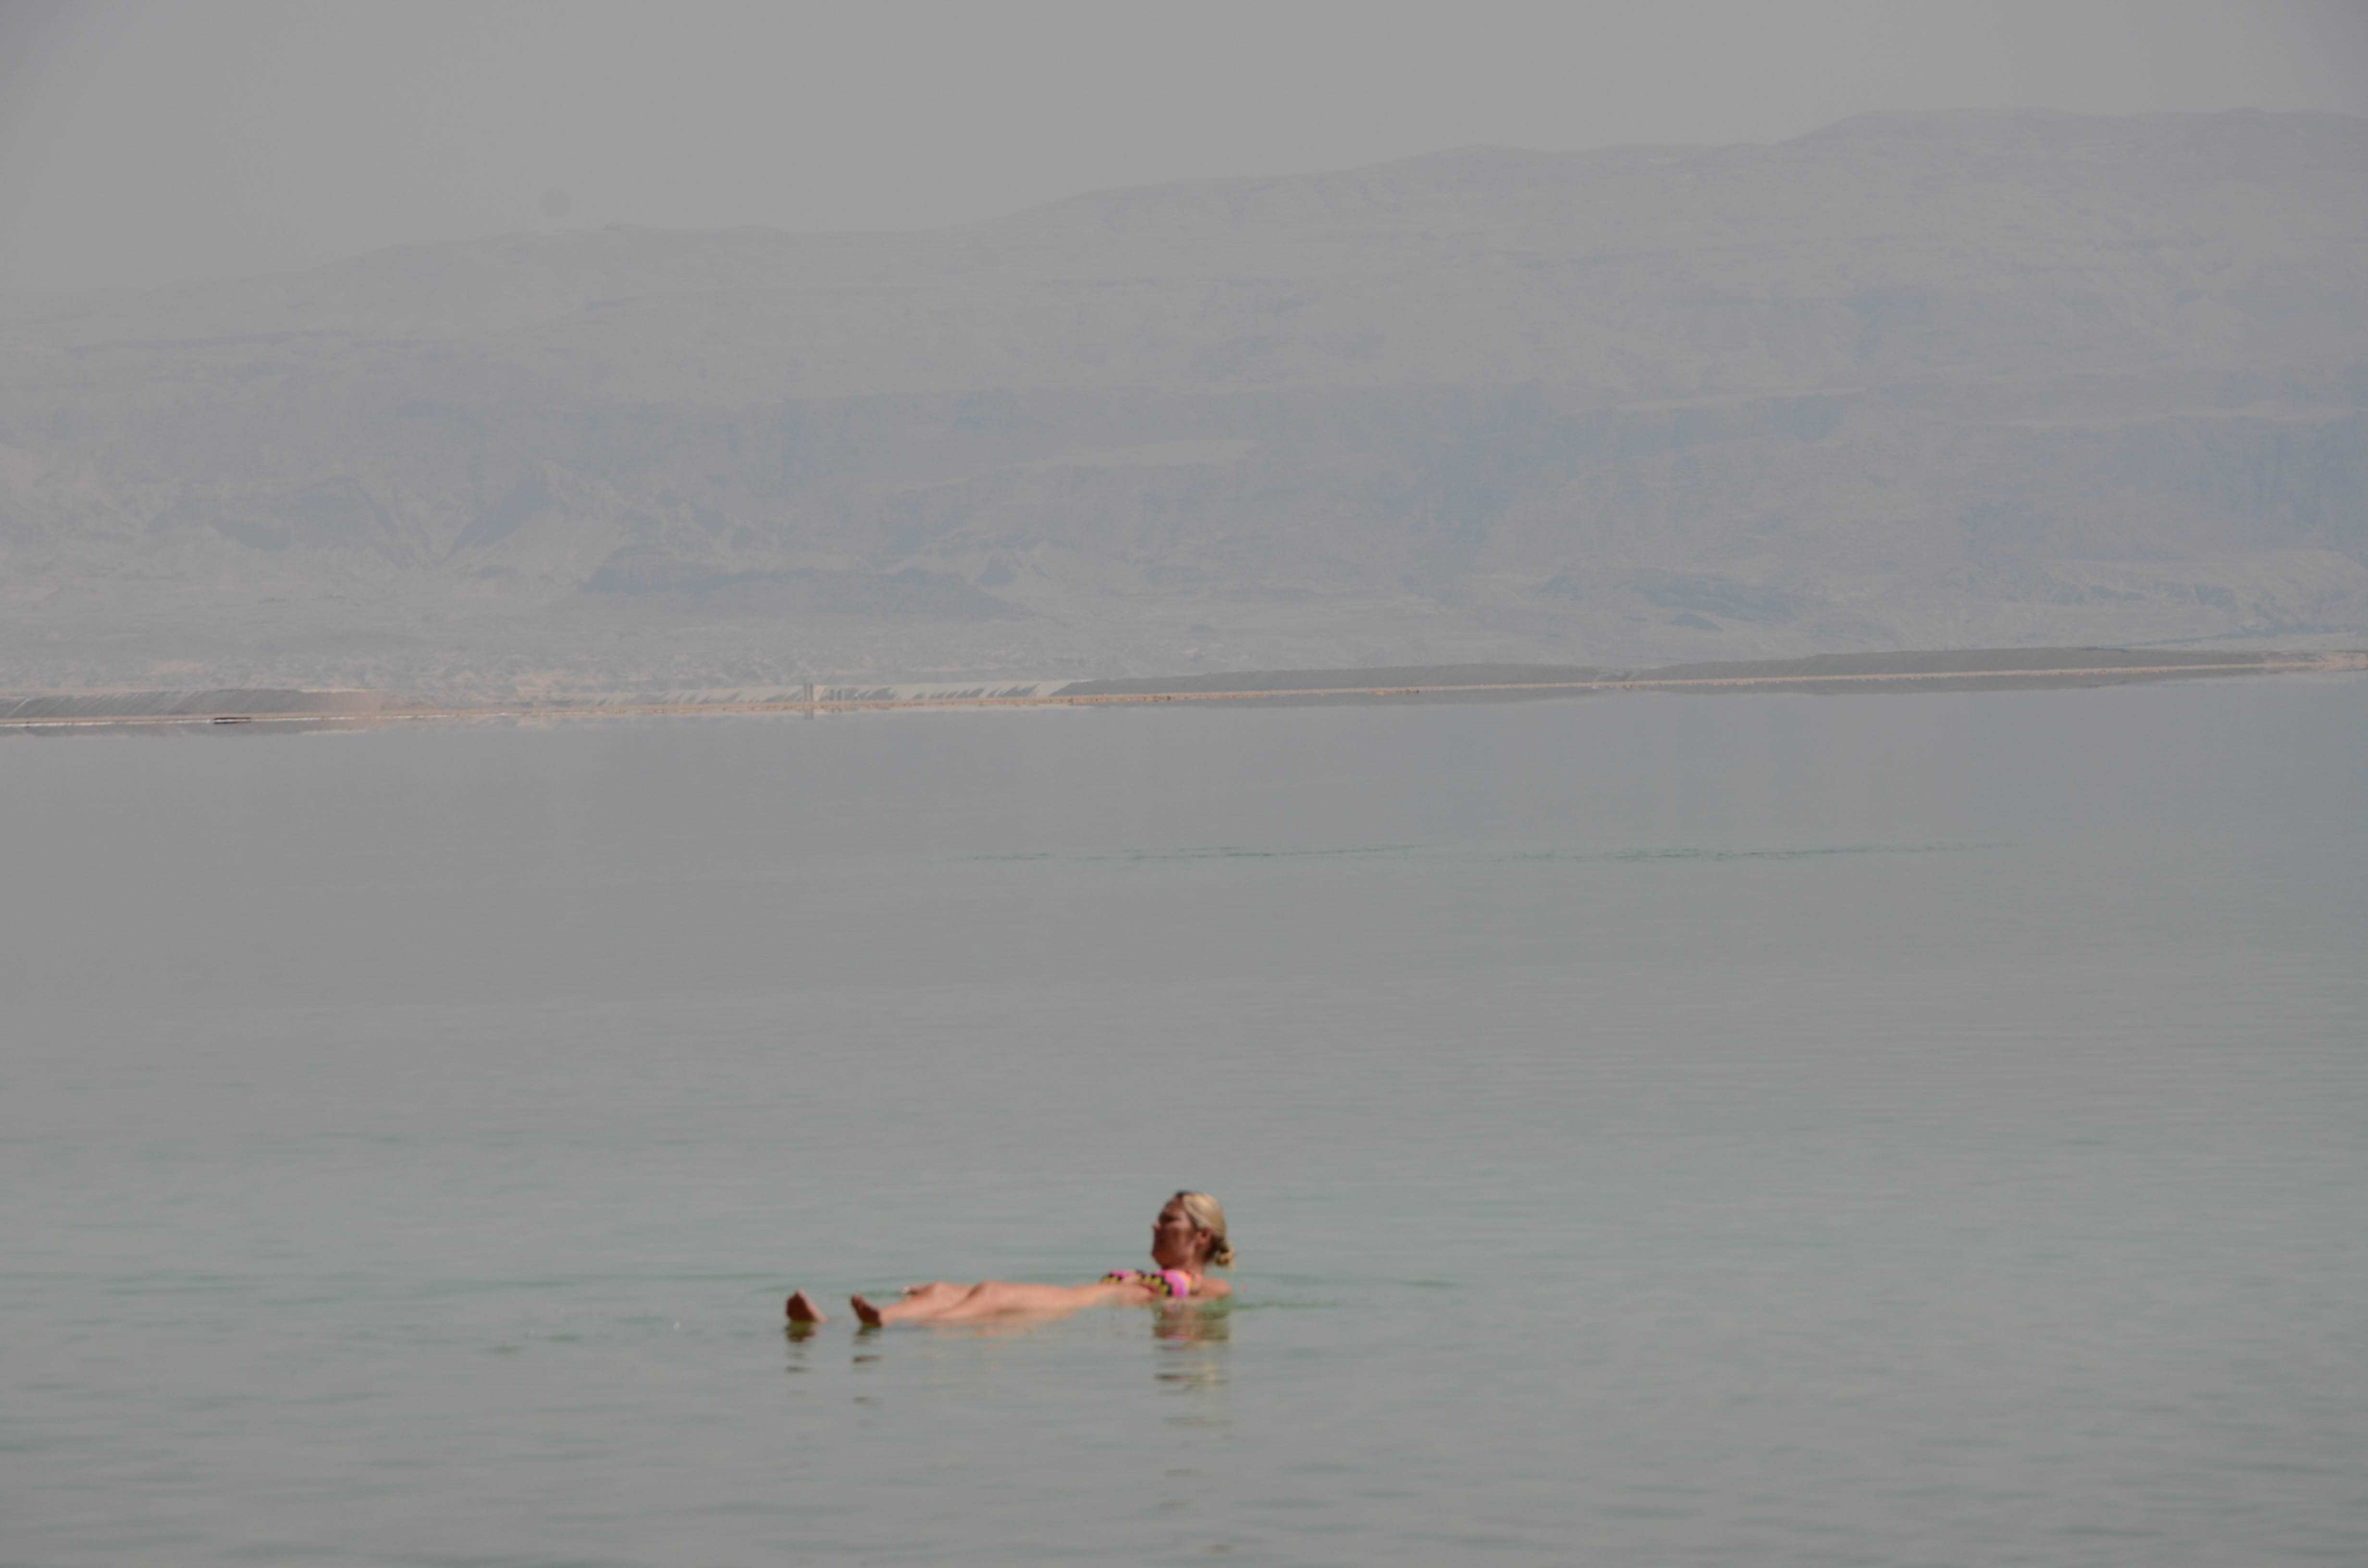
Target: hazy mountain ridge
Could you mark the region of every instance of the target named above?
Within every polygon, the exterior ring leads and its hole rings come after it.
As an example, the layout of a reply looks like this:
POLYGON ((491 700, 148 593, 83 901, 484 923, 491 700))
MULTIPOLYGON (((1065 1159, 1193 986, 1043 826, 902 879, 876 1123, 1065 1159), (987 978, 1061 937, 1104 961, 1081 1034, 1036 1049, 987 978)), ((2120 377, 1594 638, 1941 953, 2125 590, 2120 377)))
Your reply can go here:
POLYGON ((680 684, 688 626, 730 680, 885 666, 1092 670, 1482 657, 1637 660, 1976 643, 2118 642, 2368 630, 2368 121, 2305 114, 2089 119, 2032 112, 1866 116, 1782 146, 1543 153, 1478 148, 1341 174, 1099 192, 984 225, 919 234, 821 237, 620 230, 397 248, 300 275, 120 296, 0 322, 0 649, 17 686, 187 660, 223 678, 680 684))

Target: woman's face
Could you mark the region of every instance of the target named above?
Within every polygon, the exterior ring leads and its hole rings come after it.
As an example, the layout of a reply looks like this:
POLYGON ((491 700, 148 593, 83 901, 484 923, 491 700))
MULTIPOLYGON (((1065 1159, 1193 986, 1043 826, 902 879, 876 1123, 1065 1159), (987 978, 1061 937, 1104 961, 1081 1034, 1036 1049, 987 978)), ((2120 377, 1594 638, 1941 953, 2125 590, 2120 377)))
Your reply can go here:
POLYGON ((1160 1212, 1153 1227, 1152 1258, 1162 1267, 1198 1269, 1205 1260, 1211 1240, 1210 1233, 1198 1227, 1180 1200, 1171 1200, 1160 1212))

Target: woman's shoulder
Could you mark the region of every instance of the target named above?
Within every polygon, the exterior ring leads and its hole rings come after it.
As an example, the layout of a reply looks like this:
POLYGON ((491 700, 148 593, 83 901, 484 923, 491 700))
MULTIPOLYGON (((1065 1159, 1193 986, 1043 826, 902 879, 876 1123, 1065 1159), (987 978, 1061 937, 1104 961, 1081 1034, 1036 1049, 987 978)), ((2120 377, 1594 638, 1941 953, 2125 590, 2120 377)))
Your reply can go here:
POLYGON ((1233 1293, 1233 1288, 1228 1280, 1212 1276, 1204 1276, 1194 1283, 1190 1293, 1193 1298, 1214 1300, 1230 1297, 1233 1293))

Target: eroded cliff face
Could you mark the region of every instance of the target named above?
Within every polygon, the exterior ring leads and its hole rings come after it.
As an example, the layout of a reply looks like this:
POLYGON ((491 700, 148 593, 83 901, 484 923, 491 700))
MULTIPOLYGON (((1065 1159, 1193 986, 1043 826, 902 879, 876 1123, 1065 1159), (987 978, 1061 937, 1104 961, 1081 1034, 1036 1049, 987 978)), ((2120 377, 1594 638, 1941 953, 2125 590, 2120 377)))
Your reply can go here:
POLYGON ((2088 119, 2035 112, 1863 117, 1783 146, 1542 153, 1477 149, 1344 174, 1106 192, 966 230, 854 238, 618 231, 396 249, 302 274, 17 310, 0 327, 0 685, 301 682, 501 690, 789 680, 821 673, 1090 673, 1503 658, 1630 662, 1897 647, 2260 637, 2289 644, 2368 634, 2368 122, 2322 115, 2088 119))

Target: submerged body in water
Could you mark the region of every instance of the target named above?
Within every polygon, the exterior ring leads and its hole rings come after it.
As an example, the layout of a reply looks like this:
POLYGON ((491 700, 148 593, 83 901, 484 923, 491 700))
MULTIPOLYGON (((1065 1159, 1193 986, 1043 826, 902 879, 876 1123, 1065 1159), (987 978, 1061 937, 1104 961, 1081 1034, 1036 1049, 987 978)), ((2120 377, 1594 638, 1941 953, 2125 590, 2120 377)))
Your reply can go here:
MULTIPOLYGON (((1096 1304, 1139 1305, 1166 1301, 1224 1299, 1232 1294, 1230 1283, 1206 1276, 1209 1267, 1229 1267, 1234 1258, 1222 1206, 1207 1193, 1179 1189, 1154 1221, 1151 1256, 1157 1267, 1153 1273, 1120 1268, 1090 1285, 1071 1286, 986 1280, 966 1285, 938 1281, 905 1288, 897 1301, 880 1306, 858 1292, 849 1304, 867 1328, 899 1322, 960 1323, 1010 1315, 1063 1313, 1096 1304)), ((827 1321, 808 1293, 799 1289, 787 1299, 786 1316, 791 1324, 814 1324, 827 1321)))

